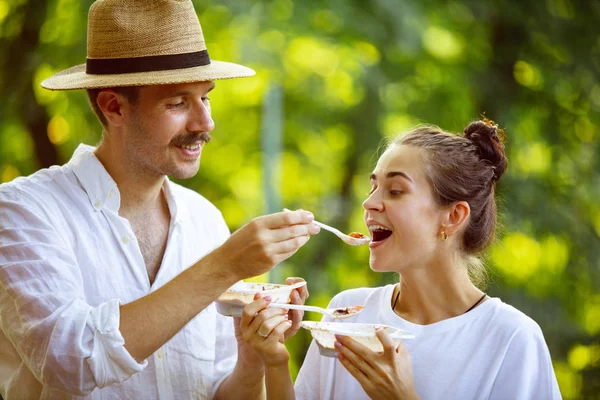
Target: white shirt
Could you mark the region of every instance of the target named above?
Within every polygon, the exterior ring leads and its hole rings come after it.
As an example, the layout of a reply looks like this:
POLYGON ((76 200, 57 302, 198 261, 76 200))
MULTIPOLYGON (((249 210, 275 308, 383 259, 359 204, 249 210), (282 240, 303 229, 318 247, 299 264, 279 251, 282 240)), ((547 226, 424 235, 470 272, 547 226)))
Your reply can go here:
MULTIPOLYGON (((409 322, 396 315, 390 307, 394 284, 378 288, 364 288, 345 291, 333 298, 329 308, 364 304, 364 311, 342 322, 381 323, 410 331, 416 335, 415 339, 406 339, 404 343, 411 357, 416 392, 421 400, 455 399, 460 400, 476 399, 511 400, 544 400, 561 398, 548 349, 541 330, 535 321, 516 309, 497 298, 489 299, 468 313, 429 325, 420 325, 409 322)), ((295 387, 297 399, 369 399, 360 385, 345 369, 337 359, 321 356, 316 345, 313 341, 297 378, 295 387)))
POLYGON ((129 222, 118 215, 120 196, 116 184, 93 153, 94 147, 80 145, 67 165, 53 167, 0 186, 0 392, 5 399, 68 399, 84 396, 89 399, 204 399, 212 398, 221 382, 231 373, 237 359, 237 347, 232 320, 217 313, 214 304, 210 305, 141 365, 127 352, 119 327, 119 305, 129 303, 156 290, 227 239, 229 231, 220 212, 208 201, 196 193, 166 180, 163 187, 171 216, 168 240, 163 260, 154 283, 150 285, 145 264, 137 241, 129 222))

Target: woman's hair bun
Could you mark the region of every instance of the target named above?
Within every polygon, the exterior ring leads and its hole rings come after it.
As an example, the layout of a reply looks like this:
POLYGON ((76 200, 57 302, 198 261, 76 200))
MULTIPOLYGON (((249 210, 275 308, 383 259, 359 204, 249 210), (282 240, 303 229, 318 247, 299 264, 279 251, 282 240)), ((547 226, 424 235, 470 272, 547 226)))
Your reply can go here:
POLYGON ((477 148, 481 159, 487 161, 492 165, 494 172, 493 181, 498 181, 505 171, 508 165, 508 161, 505 154, 503 141, 505 132, 492 121, 485 118, 482 120, 471 122, 464 130, 465 137, 473 142, 477 148))

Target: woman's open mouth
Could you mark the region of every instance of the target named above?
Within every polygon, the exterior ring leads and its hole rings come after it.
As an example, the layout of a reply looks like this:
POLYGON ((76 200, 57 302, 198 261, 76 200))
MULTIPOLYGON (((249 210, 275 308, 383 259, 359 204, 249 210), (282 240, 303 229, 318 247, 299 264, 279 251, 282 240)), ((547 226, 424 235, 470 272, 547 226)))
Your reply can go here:
POLYGON ((374 224, 369 226, 369 230, 371 234, 372 241, 371 241, 370 246, 371 248, 373 244, 375 246, 381 243, 391 236, 393 232, 389 229, 383 226, 374 224))

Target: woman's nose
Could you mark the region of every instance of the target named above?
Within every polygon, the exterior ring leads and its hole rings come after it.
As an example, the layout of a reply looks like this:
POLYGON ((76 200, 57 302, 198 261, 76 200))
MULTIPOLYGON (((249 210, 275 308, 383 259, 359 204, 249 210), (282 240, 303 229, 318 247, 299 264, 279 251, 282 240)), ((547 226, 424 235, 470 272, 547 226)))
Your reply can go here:
POLYGON ((363 208, 367 211, 371 210, 376 211, 381 211, 383 208, 383 204, 381 200, 380 196, 377 190, 376 190, 367 197, 367 199, 362 203, 363 208))

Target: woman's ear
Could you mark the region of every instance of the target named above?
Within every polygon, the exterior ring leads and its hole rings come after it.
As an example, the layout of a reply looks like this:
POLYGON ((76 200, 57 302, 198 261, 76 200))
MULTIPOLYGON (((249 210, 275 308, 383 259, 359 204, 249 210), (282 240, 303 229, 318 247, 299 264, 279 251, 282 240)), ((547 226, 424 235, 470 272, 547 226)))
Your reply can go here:
POLYGON ((109 125, 119 126, 123 124, 123 108, 126 104, 126 99, 122 96, 114 91, 109 89, 109 90, 101 90, 97 97, 97 104, 107 121, 109 125))
POLYGON ((465 201, 459 201, 448 206, 444 214, 444 218, 442 222, 442 230, 447 236, 451 236, 456 233, 460 231, 467 221, 470 214, 470 209, 469 204, 465 201))

